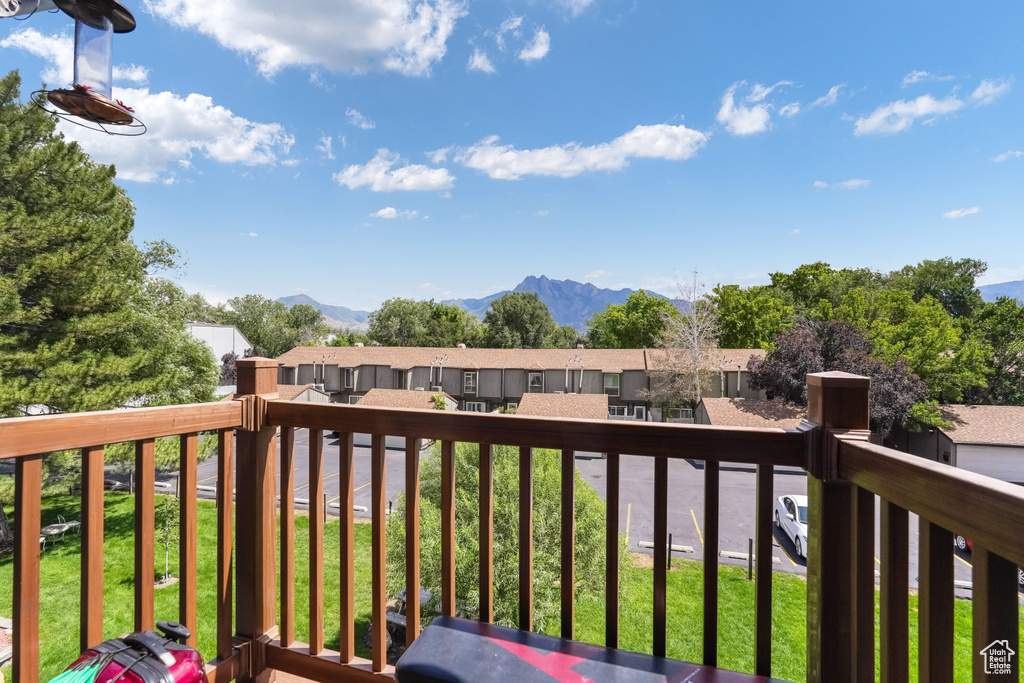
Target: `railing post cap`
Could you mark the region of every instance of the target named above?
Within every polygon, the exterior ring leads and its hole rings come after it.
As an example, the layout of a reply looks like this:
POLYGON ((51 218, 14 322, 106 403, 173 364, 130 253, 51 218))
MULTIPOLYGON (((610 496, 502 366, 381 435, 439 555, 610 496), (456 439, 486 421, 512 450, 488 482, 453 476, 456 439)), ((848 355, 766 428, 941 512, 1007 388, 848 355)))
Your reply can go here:
POLYGON ((869 388, 871 378, 841 371, 828 371, 830 372, 811 373, 807 374, 806 379, 807 384, 809 385, 833 388, 869 388))
POLYGON ((276 367, 279 365, 279 361, 275 359, 270 359, 262 357, 252 357, 248 358, 241 358, 236 360, 236 367, 246 367, 259 368, 276 367))

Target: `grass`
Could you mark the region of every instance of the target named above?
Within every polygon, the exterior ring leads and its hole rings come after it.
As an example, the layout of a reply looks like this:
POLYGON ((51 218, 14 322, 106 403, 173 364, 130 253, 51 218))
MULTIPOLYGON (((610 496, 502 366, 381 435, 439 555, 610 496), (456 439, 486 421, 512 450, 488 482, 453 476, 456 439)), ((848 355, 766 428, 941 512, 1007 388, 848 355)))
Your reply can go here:
MULTIPOLYGON (((79 614, 80 539, 70 534, 63 543, 45 551, 41 563, 40 680, 48 680, 64 669, 78 654, 79 614)), ((133 630, 134 500, 125 494, 108 492, 105 499, 104 638, 117 637, 133 630)), ((800 577, 776 572, 773 576, 773 675, 790 681, 806 681, 806 582, 800 577)), ((724 566, 720 567, 719 642, 719 666, 739 671, 753 672, 754 588, 744 569, 724 566)), ((702 566, 699 562, 675 560, 668 576, 668 619, 667 650, 670 657, 699 662, 702 658, 702 566)), ((216 510, 211 502, 199 502, 198 609, 198 647, 206 660, 215 656, 216 612, 216 510)), ((651 652, 653 577, 651 569, 632 566, 623 573, 620 589, 620 648, 642 652, 651 652)), ((324 609, 327 648, 337 649, 339 628, 339 526, 337 520, 326 525, 324 609)), ((370 525, 356 524, 355 604, 358 655, 368 657, 370 653, 359 642, 370 618, 370 525)), ((296 639, 308 643, 308 517, 296 518, 296 639)), ((955 601, 955 680, 970 680, 973 654, 971 639, 971 602, 955 601)), ((604 644, 604 595, 583 595, 577 602, 576 637, 582 641, 604 644)), ((56 495, 43 500, 43 524, 55 521, 59 513, 70 519, 79 519, 80 498, 56 495)), ((12 615, 13 558, 9 555, 0 559, 0 615, 12 615)), ((178 584, 156 591, 156 619, 178 619, 178 584)), ((917 595, 910 595, 911 678, 916 681, 917 595)), ((158 578, 163 572, 164 548, 159 543, 154 561, 158 578)), ((176 545, 171 548, 172 574, 177 563, 176 545)), ((8 681, 12 678, 9 665, 3 672, 8 681)))

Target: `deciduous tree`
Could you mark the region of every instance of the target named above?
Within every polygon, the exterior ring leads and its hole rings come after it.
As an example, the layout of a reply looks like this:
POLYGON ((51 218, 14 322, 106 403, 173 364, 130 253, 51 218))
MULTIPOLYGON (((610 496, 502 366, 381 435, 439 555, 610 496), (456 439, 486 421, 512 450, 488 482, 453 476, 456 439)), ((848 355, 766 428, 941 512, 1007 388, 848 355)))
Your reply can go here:
POLYGON ((711 298, 717 309, 719 325, 718 345, 723 348, 740 349, 768 349, 774 336, 791 327, 793 323, 793 307, 785 304, 769 287, 751 287, 744 290, 737 285, 719 285, 713 291, 711 298))
POLYGON ((665 332, 668 321, 676 318, 680 315, 679 311, 671 301, 659 296, 653 296, 642 290, 638 290, 628 295, 626 303, 619 305, 608 304, 601 312, 593 314, 587 324, 588 328, 587 334, 590 346, 597 348, 653 348, 659 345, 665 332))
POLYGON ((543 348, 548 337, 555 328, 556 324, 547 307, 535 292, 509 292, 491 302, 491 306, 485 315, 484 322, 487 329, 486 335, 487 345, 492 348, 543 348))

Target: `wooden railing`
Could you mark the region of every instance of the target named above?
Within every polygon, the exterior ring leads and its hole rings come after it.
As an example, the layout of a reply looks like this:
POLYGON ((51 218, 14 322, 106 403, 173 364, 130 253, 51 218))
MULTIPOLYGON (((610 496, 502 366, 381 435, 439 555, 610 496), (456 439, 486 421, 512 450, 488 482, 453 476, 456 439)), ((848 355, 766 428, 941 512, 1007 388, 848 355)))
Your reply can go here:
MULTIPOLYGON (((952 681, 952 528, 975 541, 974 640, 983 646, 998 636, 1017 643, 1016 564, 1024 564, 1024 496, 1017 488, 868 444, 868 380, 836 372, 809 376, 808 422, 794 431, 418 411, 276 401, 276 360, 238 360, 240 399, 224 403, 0 421, 0 457, 16 460, 15 681, 38 681, 39 533, 43 452, 82 448, 82 648, 102 640, 103 474, 103 444, 135 440, 137 457, 135 627, 153 626, 153 438, 182 434, 182 498, 180 621, 196 630, 195 432, 219 431, 217 656, 208 669, 212 681, 271 680, 275 669, 318 681, 378 680, 391 674, 385 652, 385 436, 405 436, 407 642, 417 638, 419 623, 419 444, 424 438, 439 441, 442 479, 441 523, 442 571, 440 610, 455 614, 455 442, 480 443, 479 611, 481 620, 493 619, 493 444, 519 448, 519 623, 524 630, 532 627, 533 448, 561 450, 561 586, 574 586, 574 452, 587 451, 607 453, 606 594, 605 641, 618 645, 620 453, 654 459, 653 651, 658 656, 666 652, 668 466, 670 459, 704 460, 704 664, 717 665, 719 466, 722 461, 756 465, 755 671, 771 675, 772 537, 773 472, 776 465, 807 469, 810 519, 808 558, 808 681, 874 681, 874 496, 881 496, 881 680, 908 680, 908 511, 921 516, 920 680, 952 681), (354 438, 354 433, 371 434, 372 656, 369 661, 355 657, 354 438), (341 601, 338 652, 325 650, 323 489, 325 474, 322 432, 339 431, 340 548, 341 601), (294 466, 296 429, 310 429, 309 644, 296 642, 294 466), (232 507, 232 470, 238 497, 232 507), (278 458, 282 469, 278 506, 278 458), (281 556, 276 554, 279 519, 281 556)), ((561 590, 561 635, 572 638, 576 626, 573 590, 561 590)))

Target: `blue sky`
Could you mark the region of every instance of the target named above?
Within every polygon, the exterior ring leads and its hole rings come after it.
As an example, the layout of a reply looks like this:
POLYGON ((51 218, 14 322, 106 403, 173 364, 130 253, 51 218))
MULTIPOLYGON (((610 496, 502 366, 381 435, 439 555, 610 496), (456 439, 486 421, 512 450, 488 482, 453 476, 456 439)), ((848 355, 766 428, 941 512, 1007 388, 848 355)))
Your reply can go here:
MULTIPOLYGON (((1024 84, 1017 81, 1024 60, 1022 3, 707 3, 616 0, 373 0, 316 0, 286 5, 260 0, 148 0, 126 3, 139 21, 135 32, 114 37, 115 96, 134 108, 150 131, 140 138, 116 138, 61 124, 98 162, 113 163, 136 208, 136 240, 166 239, 186 253, 189 263, 178 282, 214 301, 251 292, 276 297, 305 292, 321 302, 371 310, 387 297, 477 297, 514 286, 528 274, 593 282, 601 287, 645 287, 671 295, 695 267, 707 283, 763 284, 771 273, 822 259, 836 266, 887 270, 942 256, 982 258, 991 268, 982 283, 1024 279, 1024 84)), ((61 13, 0 21, 0 67, 22 72, 24 98, 44 80, 53 88, 70 83, 73 20, 61 13)))

